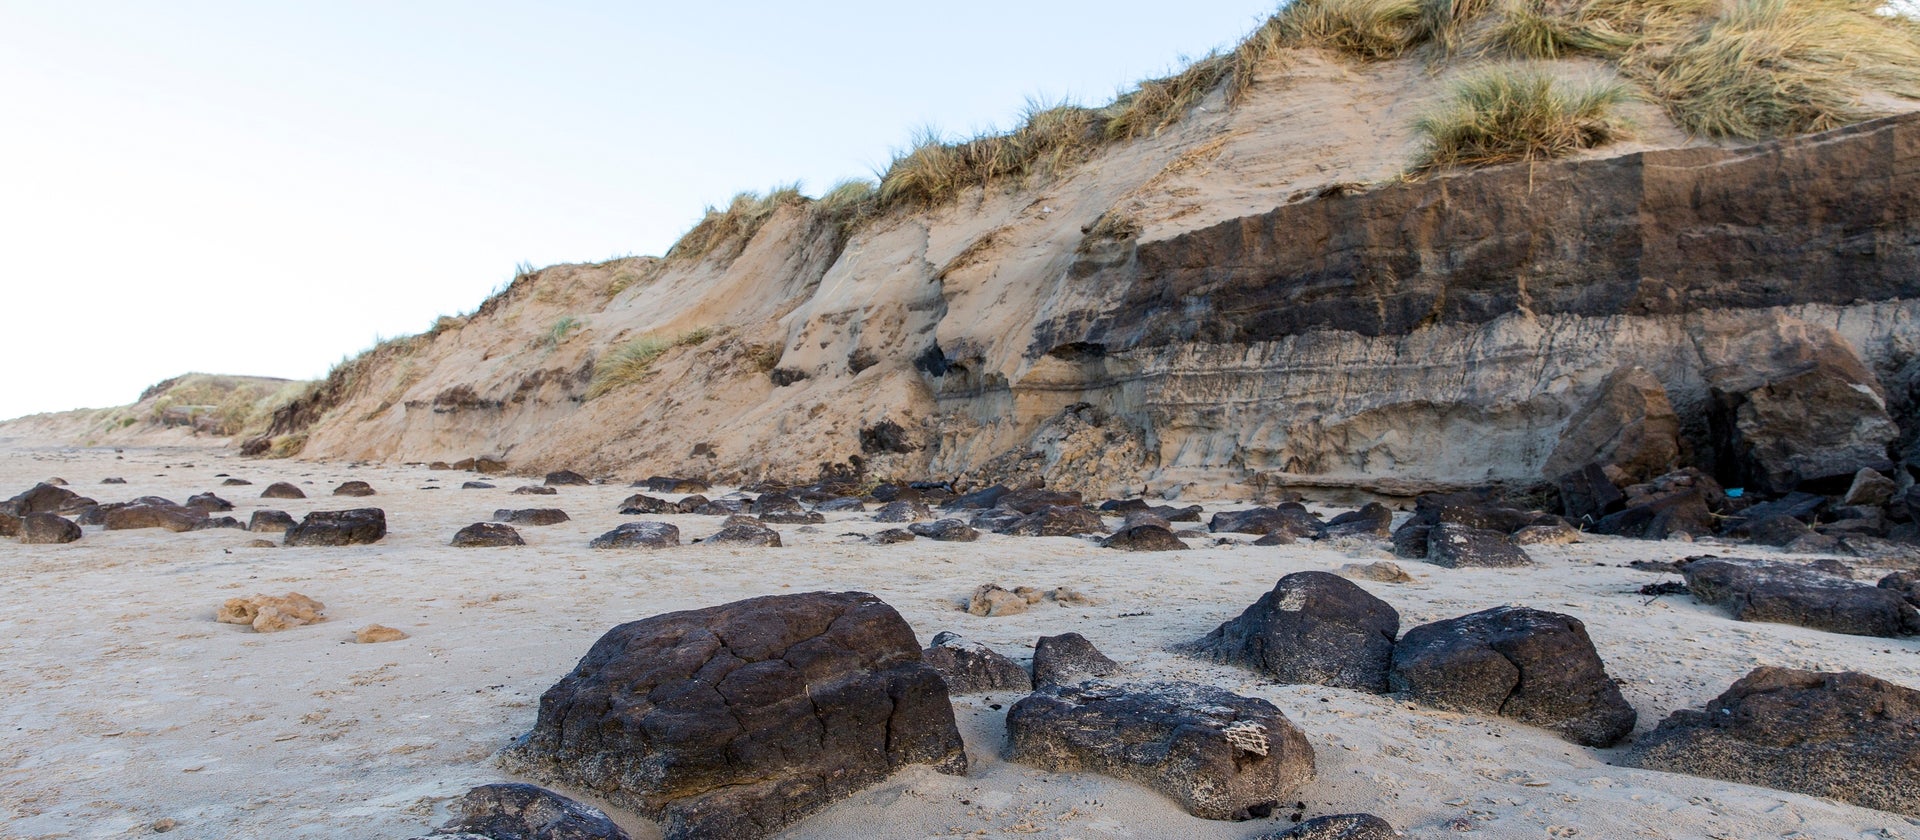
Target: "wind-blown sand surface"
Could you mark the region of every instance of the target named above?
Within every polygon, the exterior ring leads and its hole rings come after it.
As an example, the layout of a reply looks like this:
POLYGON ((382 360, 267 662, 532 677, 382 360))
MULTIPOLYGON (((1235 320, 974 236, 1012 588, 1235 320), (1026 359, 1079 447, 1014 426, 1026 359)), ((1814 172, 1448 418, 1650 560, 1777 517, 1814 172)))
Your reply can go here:
MULTIPOLYGON (((53 475, 102 502, 213 491, 236 504, 239 519, 262 507, 304 512, 372 505, 386 509, 391 533, 380 545, 342 548, 244 548, 256 535, 238 531, 99 531, 63 547, 0 543, 0 733, 0 805, 5 837, 133 837, 172 821, 171 837, 407 838, 444 821, 447 802, 473 785, 507 779, 489 757, 533 724, 537 700, 610 626, 651 615, 771 593, 858 589, 877 594, 907 617, 922 641, 950 629, 1023 660, 1037 635, 1080 631, 1138 677, 1195 679, 1273 701, 1306 731, 1316 751, 1319 778, 1298 794, 1306 816, 1370 810, 1417 838, 1778 838, 1920 837, 1920 821, 1795 794, 1612 766, 1619 750, 1588 750, 1507 720, 1421 710, 1393 699, 1318 687, 1271 685, 1250 671, 1195 661, 1166 651, 1234 616, 1289 572, 1388 558, 1374 545, 1205 548, 1180 554, 1118 553, 1079 539, 984 536, 975 544, 852 545, 842 534, 882 529, 865 514, 830 514, 824 527, 777 526, 788 546, 778 549, 684 547, 659 553, 587 550, 587 540, 630 518, 614 512, 627 486, 561 487, 557 496, 509 496, 526 479, 498 478, 496 490, 458 490, 467 473, 245 459, 208 449, 53 450, 16 444, 0 451, 0 489, 7 496, 53 475), (226 597, 291 590, 326 602, 327 622, 268 635, 212 620, 226 597), (1065 609, 1048 602, 1023 615, 987 619, 960 612, 957 603, 979 583, 1076 587, 1102 603, 1065 609), (502 507, 562 507, 573 522, 521 529, 525 548, 451 549, 451 534, 502 507), (352 630, 376 622, 406 630, 409 640, 355 645, 352 630), (256 498, 275 479, 299 482, 312 498, 287 501, 256 498), (327 495, 345 479, 369 480, 380 495, 362 500, 327 495), (219 472, 253 481, 252 487, 220 487, 219 472)), ((1523 604, 1581 617, 1646 731, 1675 708, 1699 706, 1756 665, 1858 670, 1920 688, 1920 641, 1849 637, 1782 625, 1738 623, 1684 596, 1649 599, 1634 590, 1661 577, 1623 567, 1628 561, 1768 550, 1594 538, 1580 545, 1528 549, 1540 565, 1530 570, 1448 570, 1403 560, 1417 584, 1360 583, 1401 610, 1402 628, 1503 604, 1523 604)), ((973 770, 964 779, 910 770, 790 829, 789 838, 1004 836, 1068 838, 1245 838, 1289 820, 1230 823, 1193 819, 1160 794, 1101 776, 1042 772, 1001 760, 1005 695, 955 699, 973 770)), ((688 541, 717 530, 717 518, 672 516, 688 541)), ((616 815, 639 838, 659 836, 651 824, 616 815)))

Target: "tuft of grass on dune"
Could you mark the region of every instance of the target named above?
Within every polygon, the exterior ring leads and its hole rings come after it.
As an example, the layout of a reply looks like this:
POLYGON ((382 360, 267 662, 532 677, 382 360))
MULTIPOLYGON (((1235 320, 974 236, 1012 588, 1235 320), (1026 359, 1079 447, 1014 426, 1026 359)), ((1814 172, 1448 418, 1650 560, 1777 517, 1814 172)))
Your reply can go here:
POLYGON ((654 362, 667 352, 675 348, 703 344, 717 333, 711 327, 701 326, 672 337, 650 334, 641 336, 610 350, 598 359, 585 396, 589 400, 641 381, 651 375, 654 362))
POLYGON ((1627 124, 1615 114, 1615 108, 1628 97, 1627 89, 1617 82, 1603 81, 1572 83, 1559 80, 1541 68, 1518 65, 1500 65, 1474 73, 1457 82, 1446 105, 1416 121, 1416 130, 1426 138, 1427 148, 1416 165, 1417 171, 1456 166, 1480 166, 1516 161, 1553 158, 1601 145, 1623 135, 1627 124))
POLYGON ((1890 15, 1881 3, 1850 0, 1735 0, 1733 7, 1652 61, 1651 90, 1680 124, 1692 132, 1715 137, 1757 139, 1824 130, 1884 115, 1885 110, 1868 101, 1873 92, 1920 100, 1920 31, 1910 18, 1890 15))
POLYGON ((798 184, 776 186, 764 194, 749 191, 737 194, 724 209, 708 207, 704 217, 670 248, 665 258, 671 261, 700 261, 724 244, 749 240, 781 206, 805 205, 810 200, 800 193, 798 184))

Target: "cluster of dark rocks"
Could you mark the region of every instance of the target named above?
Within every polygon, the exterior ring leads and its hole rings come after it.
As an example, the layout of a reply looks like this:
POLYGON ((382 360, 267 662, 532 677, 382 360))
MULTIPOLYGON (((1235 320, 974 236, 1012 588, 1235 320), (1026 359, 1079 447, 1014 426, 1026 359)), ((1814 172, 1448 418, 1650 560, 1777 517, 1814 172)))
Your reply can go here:
MULTIPOLYGON (((1254 669, 1281 682, 1387 693, 1443 710, 1497 715, 1556 731, 1568 740, 1590 747, 1613 747, 1630 733, 1638 717, 1607 673, 1581 621, 1571 616, 1524 607, 1501 607, 1415 627, 1398 638, 1399 615, 1391 606, 1344 579, 1322 571, 1288 574, 1246 611, 1186 648, 1189 653, 1254 669)), ((1811 672, 1762 666, 1701 710, 1678 710, 1630 747, 1627 761, 1634 766, 1711 777, 1833 798, 1869 807, 1920 815, 1920 693, 1864 674, 1811 672)), ((1701 587, 1755 610, 1773 609, 1797 596, 1778 588, 1764 567, 1698 557, 1682 566, 1695 568, 1701 587)), ((1821 614, 1849 627, 1884 627, 1890 615, 1878 606, 1896 601, 1910 614, 1920 595, 1920 575, 1897 574, 1821 614)))
POLYGON ((1321 685, 1377 693, 1396 693, 1417 703, 1445 710, 1499 715, 1557 731, 1574 742, 1593 747, 1611 746, 1630 732, 1637 716, 1607 673, 1582 622, 1572 616, 1523 607, 1501 607, 1415 627, 1401 637, 1398 611, 1345 578, 1327 572, 1309 571, 1287 575, 1243 613, 1187 647, 1191 654, 1248 667, 1284 683, 1321 685))
MULTIPOLYGON (((1048 770, 1096 772, 1134 781, 1165 793, 1198 817, 1231 821, 1264 817, 1313 776, 1313 751, 1304 734, 1272 703, 1189 682, 1119 682, 1122 668, 1077 634, 1043 637, 1036 645, 1031 672, 993 650, 943 632, 924 651, 899 613, 870 594, 855 592, 819 592, 766 597, 660 615, 616 627, 599 639, 570 673, 543 694, 534 726, 501 754, 504 767, 542 782, 591 791, 610 802, 661 822, 666 838, 763 838, 911 764, 963 775, 968 761, 949 696, 987 691, 1023 694, 1007 714, 1008 758, 1048 770)), ((502 784, 477 787, 455 806, 457 817, 426 837, 615 839, 627 837, 600 811, 530 784, 502 784)), ((1396 836, 1384 822, 1368 815, 1335 815, 1266 836, 1360 840, 1396 836)))
MULTIPOLYGON (((98 526, 105 530, 164 529, 175 533, 225 528, 261 533, 284 533, 284 544, 336 546, 373 543, 386 536, 385 513, 377 508, 312 512, 299 522, 283 511, 267 509, 254 510, 246 522, 224 514, 236 509, 233 503, 210 491, 190 496, 183 504, 160 496, 143 496, 124 502, 99 502, 68 490, 64 485, 47 481, 0 503, 0 536, 15 536, 28 543, 69 543, 83 538, 83 526, 98 526)), ((304 499, 306 494, 292 483, 277 482, 264 489, 262 499, 304 499)), ((335 495, 356 496, 372 495, 374 491, 363 482, 346 482, 335 495)), ((248 486, 252 482, 230 478, 222 486, 248 486)))

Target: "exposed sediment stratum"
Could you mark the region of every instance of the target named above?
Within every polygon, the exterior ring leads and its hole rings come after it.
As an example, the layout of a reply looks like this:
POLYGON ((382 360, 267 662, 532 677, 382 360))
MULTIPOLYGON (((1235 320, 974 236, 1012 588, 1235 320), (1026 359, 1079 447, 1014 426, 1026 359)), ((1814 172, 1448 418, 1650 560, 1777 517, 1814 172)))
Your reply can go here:
POLYGON ((1410 493, 1490 483, 1537 484, 1570 418, 1597 399, 1612 373, 1639 366, 1657 378, 1679 419, 1686 462, 1766 485, 1726 442, 1744 394, 1813 364, 1845 368, 1885 429, 1854 430, 1867 448, 1911 440, 1920 290, 1920 116, 1898 116, 1822 134, 1740 147, 1658 148, 1400 182, 1388 153, 1319 177, 1374 179, 1376 186, 1273 194, 1271 209, 1251 213, 1248 195, 1200 196, 1181 214, 1168 184, 1204 137, 1231 138, 1260 108, 1246 105, 1167 141, 1120 148, 1045 190, 983 193, 955 208, 881 218, 848 235, 799 208, 784 208, 754 236, 695 261, 629 260, 595 266, 562 266, 527 275, 465 322, 372 357, 325 400, 294 405, 276 433, 306 433, 309 456, 427 460, 498 454, 517 470, 577 469, 793 480, 852 465, 886 477, 1038 478, 1065 489, 1240 491, 1283 485, 1410 493), (699 328, 712 337, 666 350, 644 380, 587 400, 595 360, 638 335, 674 337, 699 328), (1127 208, 1149 220, 1137 238, 1101 239, 1081 232, 1102 214, 1127 208), (557 318, 578 316, 587 328, 558 342, 539 338, 557 318))

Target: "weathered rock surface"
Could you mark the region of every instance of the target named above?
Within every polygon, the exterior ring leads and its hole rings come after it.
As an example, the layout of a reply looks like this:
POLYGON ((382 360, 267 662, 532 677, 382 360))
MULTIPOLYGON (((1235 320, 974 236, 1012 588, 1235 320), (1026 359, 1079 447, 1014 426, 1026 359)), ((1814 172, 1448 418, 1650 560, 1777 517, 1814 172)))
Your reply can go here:
POLYGON ((887 545, 914 541, 916 537, 913 533, 905 529, 891 528, 872 533, 865 538, 869 542, 881 545, 887 545))
POLYGON ((1611 465, 1619 469, 1630 483, 1643 481, 1670 471, 1679 461, 1681 423, 1660 381, 1648 370, 1635 366, 1616 371, 1600 383, 1597 396, 1569 418, 1554 449, 1543 464, 1543 475, 1557 478, 1592 464, 1611 465))
POLYGON ((897 500, 886 503, 873 514, 874 521, 888 523, 908 523, 934 519, 932 512, 925 504, 915 500, 897 500))
POLYGON ((685 494, 706 493, 711 489, 709 483, 702 479, 686 477, 654 476, 646 480, 644 486, 652 492, 685 494))
POLYGON ((375 495, 377 493, 368 482, 355 480, 345 482, 334 489, 333 496, 363 497, 375 495))
POLYGON ((51 512, 39 512, 30 514, 21 519, 19 530, 20 541, 24 544, 64 544, 79 540, 82 536, 82 529, 72 521, 51 512))
POLYGON ((1327 527, 1298 503, 1288 503, 1278 507, 1266 507, 1247 510, 1222 512, 1214 515, 1208 524, 1208 530, 1217 533, 1240 533, 1266 535, 1278 533, 1294 538, 1319 539, 1327 527))
POLYGON ((1870 636, 1892 637, 1920 633, 1920 613, 1898 593, 1796 564, 1742 558, 1690 557, 1678 564, 1690 592, 1701 601, 1726 608, 1736 620, 1793 624, 1831 632, 1870 636))
POLYGON ((571 470, 561 470, 547 473, 544 479, 544 485, 549 486, 591 486, 593 482, 589 478, 571 470))
POLYGON ((1271 703, 1209 686, 1180 682, 1121 685, 1095 682, 1076 685, 1043 687, 1014 705, 1007 715, 1008 759, 1054 771, 1092 771, 1139 783, 1174 798, 1192 815, 1206 819, 1243 820, 1269 816, 1281 800, 1313 779, 1314 753, 1304 734, 1271 703))
POLYGON ((1701 710, 1678 710, 1637 741, 1627 760, 1635 767, 1701 776, 1837 799, 1864 807, 1920 816, 1920 728, 1920 692, 1859 673, 1826 673, 1761 666, 1748 674, 1701 710))
POLYGON ((958 519, 947 518, 929 522, 917 522, 909 525, 908 530, 919 537, 938 541, 971 542, 978 539, 979 533, 972 527, 958 519))
POLYGON ((1358 510, 1339 514, 1327 523, 1324 533, 1325 538, 1357 538, 1390 539, 1392 534, 1392 511, 1378 502, 1370 502, 1358 510))
POLYGON ((1098 515, 1082 507, 1048 506, 1039 509, 1016 520, 1000 532, 1016 536, 1073 536, 1105 532, 1105 526, 1098 515))
POLYGON ((525 545, 524 540, 512 526, 496 522, 482 522, 469 525, 459 530, 454 536, 450 544, 454 547, 500 547, 525 545))
POLYGON ((1341 814, 1313 818, 1291 827, 1259 835, 1250 840, 1400 840, 1403 836, 1385 820, 1370 814, 1341 814))
POLYGON ((383 538, 387 531, 384 510, 377 508, 364 508, 338 511, 316 511, 308 514, 297 524, 287 529, 283 543, 288 546, 337 546, 371 544, 383 538))
POLYGON ((287 482, 275 482, 267 487, 262 491, 261 498, 272 499, 306 499, 306 494, 297 486, 287 482))
POLYGON ((1847 505, 1858 505, 1877 506, 1887 504, 1900 489, 1894 480, 1870 468, 1863 468, 1857 472, 1843 497, 1842 504, 1847 505))
POLYGON ((4 511, 0 511, 0 537, 18 537, 22 523, 19 517, 4 511))
POLYGON ((354 642, 360 644, 372 644, 396 641, 409 638, 409 634, 399 629, 375 623, 355 631, 354 642))
POLYGON ((732 522, 725 525, 718 532, 700 541, 704 545, 736 545, 762 547, 779 547, 783 544, 779 533, 773 529, 751 522, 732 522))
POLYGON ((1412 583, 1416 580, 1398 564, 1388 561, 1376 561, 1368 564, 1344 564, 1335 572, 1343 577, 1389 583, 1412 583))
POLYGON ((60 485, 43 482, 0 503, 0 512, 5 512, 17 517, 22 517, 35 513, 73 514, 86 507, 96 504, 95 500, 84 497, 60 485))
POLYGON ((1104 547, 1130 551, 1186 551, 1190 547, 1166 527, 1156 524, 1138 524, 1124 527, 1101 542, 1104 547))
POLYGON ((276 632, 323 621, 325 604, 296 592, 290 592, 283 596, 270 596, 258 594, 248 597, 227 599, 216 612, 216 620, 220 622, 247 625, 257 632, 276 632))
POLYGON ((965 607, 968 614, 984 617, 996 617, 1023 613, 1027 611, 1030 603, 1024 596, 995 584, 982 584, 971 593, 965 607))
POLYGON ((623 524, 589 541, 589 547, 595 549, 657 549, 678 546, 680 542, 679 528, 669 523, 659 522, 632 522, 623 524))
POLYGON ((670 613, 618 626, 597 641, 575 669, 543 695, 535 727, 502 754, 509 769, 535 778, 596 791, 611 802, 664 821, 666 839, 763 838, 908 764, 926 764, 946 773, 964 774, 967 762, 942 676, 923 661, 912 631, 893 609, 866 592, 820 593, 754 598, 710 608, 670 613))
POLYGON ((558 492, 556 488, 542 485, 522 485, 509 492, 513 495, 557 495, 558 492))
POLYGON ((1389 680, 1392 689, 1419 703, 1450 711, 1496 714, 1557 731, 1576 744, 1609 747, 1631 732, 1637 716, 1606 672, 1582 622, 1572 616, 1521 607, 1501 607, 1415 627, 1396 645, 1389 680))
POLYGON ((1540 523, 1542 515, 1520 510, 1490 501, 1480 494, 1463 492, 1444 494, 1425 494, 1416 499, 1414 512, 1393 533, 1394 550, 1398 556, 1411 559, 1427 559, 1430 554, 1429 536, 1436 527, 1445 524, 1496 532, 1503 537, 1525 527, 1540 523))
POLYGON ((816 512, 807 511, 796 497, 784 493, 766 493, 755 499, 751 506, 751 512, 765 522, 777 524, 819 524, 824 522, 824 516, 816 512))
POLYGON ((1100 652, 1090 641, 1080 634, 1072 632, 1053 636, 1043 636, 1038 639, 1032 661, 1032 680, 1035 687, 1076 683, 1087 679, 1114 675, 1120 671, 1120 666, 1100 652))
POLYGON ((1502 532, 1463 525, 1444 523, 1433 527, 1427 534, 1427 562, 1447 568, 1477 567, 1502 568, 1530 566, 1533 562, 1523 549, 1515 545, 1502 532))
POLYGON ((1887 589, 1898 593, 1911 605, 1920 607, 1920 575, 1912 572, 1896 572, 1883 577, 1877 584, 1878 588, 1887 589))
POLYGON ((1841 489, 1862 468, 1890 467, 1889 448, 1900 432, 1887 412, 1887 400, 1882 385, 1836 330, 1809 328, 1787 341, 1761 343, 1772 336, 1744 342, 1752 357, 1740 375, 1725 377, 1713 387, 1716 440, 1725 469, 1748 487, 1772 494, 1800 489, 1803 484, 1838 483, 1841 489))
POLYGON ((530 509, 496 509, 492 518, 496 521, 515 525, 538 526, 547 526, 570 521, 569 515, 564 510, 548 508, 534 508, 530 509))
POLYGON ((941 673, 947 683, 949 693, 954 695, 996 692, 1028 692, 1031 688, 1031 679, 1025 669, 1009 658, 984 645, 966 639, 952 632, 943 632, 934 636, 929 645, 922 653, 922 660, 941 673))
POLYGON ((598 809, 540 787, 518 783, 478 785, 452 805, 457 816, 427 835, 413 840, 484 838, 488 840, 630 840, 629 835, 598 809))
POLYGON ((196 530, 207 518, 205 513, 197 509, 171 504, 130 504, 106 510, 102 525, 107 530, 125 530, 157 527, 176 532, 196 530))
POLYGON ((626 515, 651 515, 676 514, 684 512, 678 503, 643 494, 633 494, 620 502, 619 513, 626 515))
POLYGON ((1314 684, 1385 693, 1400 621, 1397 610, 1346 579, 1326 572, 1310 571, 1288 574, 1237 618, 1224 623, 1191 647, 1196 654, 1249 667, 1287 684, 1314 684))
POLYGON ((261 509, 253 512, 250 516, 247 529, 252 532, 265 533, 283 533, 295 524, 295 520, 287 513, 283 511, 267 509, 261 509))
POLYGON ((210 492, 194 495, 189 497, 185 505, 209 514, 213 513, 233 511, 234 507, 231 503, 210 492))
POLYGON ((1549 524, 1526 526, 1508 537, 1509 543, 1520 547, 1538 545, 1565 545, 1580 542, 1580 532, 1564 521, 1549 524))

